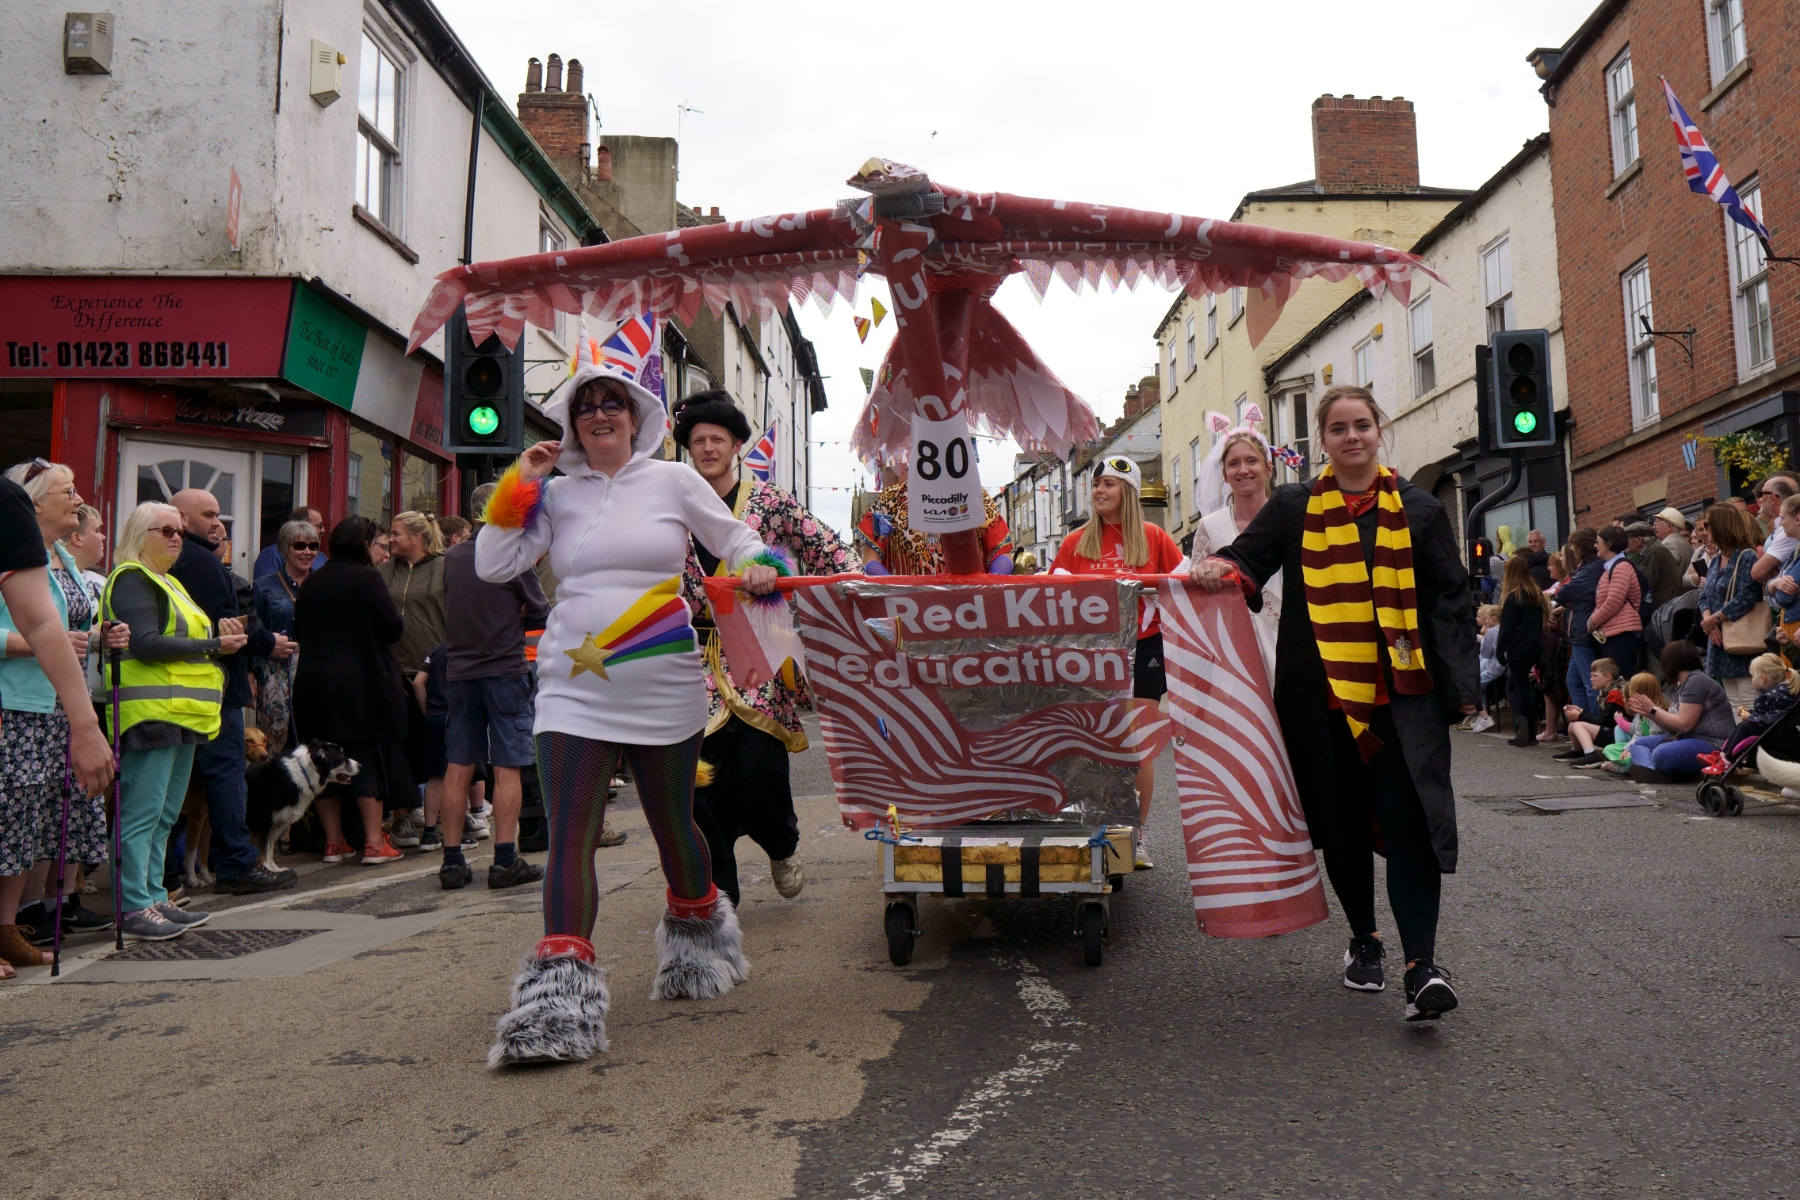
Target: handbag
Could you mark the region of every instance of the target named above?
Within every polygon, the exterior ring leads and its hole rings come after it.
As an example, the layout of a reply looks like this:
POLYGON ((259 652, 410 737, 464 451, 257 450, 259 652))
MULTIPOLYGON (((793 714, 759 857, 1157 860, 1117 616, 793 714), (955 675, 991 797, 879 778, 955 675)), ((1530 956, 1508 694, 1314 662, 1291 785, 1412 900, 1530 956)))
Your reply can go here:
MULTIPOLYGON (((1726 653, 1736 656, 1753 656, 1763 653, 1766 648, 1765 643, 1772 629, 1772 613, 1766 603, 1758 602, 1740 618, 1724 620, 1721 625, 1721 644, 1726 653)), ((1740 553, 1738 563, 1734 564, 1732 577, 1728 584, 1725 603, 1729 604, 1734 595, 1737 575, 1743 557, 1740 553)))

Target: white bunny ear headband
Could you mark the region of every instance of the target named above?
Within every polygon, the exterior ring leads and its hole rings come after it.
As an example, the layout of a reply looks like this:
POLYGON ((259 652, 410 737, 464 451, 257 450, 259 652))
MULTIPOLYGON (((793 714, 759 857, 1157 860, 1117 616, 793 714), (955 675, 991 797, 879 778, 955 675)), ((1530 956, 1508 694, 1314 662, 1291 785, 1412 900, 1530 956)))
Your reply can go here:
POLYGON ((1218 411, 1208 411, 1206 420, 1213 437, 1213 443, 1200 469, 1196 497, 1200 512, 1204 515, 1224 506, 1228 493, 1223 477, 1222 460, 1226 445, 1240 434, 1254 439, 1273 469, 1273 455, 1267 438, 1255 426, 1265 420, 1258 404, 1252 403, 1245 406, 1242 423, 1234 427, 1229 417, 1218 411))

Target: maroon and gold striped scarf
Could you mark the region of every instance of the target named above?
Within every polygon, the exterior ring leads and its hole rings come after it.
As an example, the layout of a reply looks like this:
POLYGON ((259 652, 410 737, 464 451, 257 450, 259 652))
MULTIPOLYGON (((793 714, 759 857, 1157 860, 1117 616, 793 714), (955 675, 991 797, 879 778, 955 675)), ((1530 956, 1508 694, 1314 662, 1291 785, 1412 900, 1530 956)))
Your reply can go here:
POLYGON ((1304 518, 1301 563, 1307 607, 1331 691, 1347 721, 1365 763, 1372 759, 1383 743, 1369 730, 1384 668, 1381 652, 1384 648, 1393 691, 1403 694, 1428 694, 1432 685, 1421 648, 1410 532, 1394 472, 1383 466, 1378 472, 1376 504, 1378 519, 1372 569, 1363 556, 1361 537, 1329 465, 1314 483, 1304 518))

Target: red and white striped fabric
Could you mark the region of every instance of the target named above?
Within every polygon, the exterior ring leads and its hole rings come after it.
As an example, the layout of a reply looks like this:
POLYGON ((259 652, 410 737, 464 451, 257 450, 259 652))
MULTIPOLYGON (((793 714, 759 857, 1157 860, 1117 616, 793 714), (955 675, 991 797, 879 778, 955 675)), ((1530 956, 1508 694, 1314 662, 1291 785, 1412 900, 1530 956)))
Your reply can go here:
MULTIPOLYGON (((1158 586, 1170 702, 1166 717, 1153 702, 1131 700, 1128 667, 1108 701, 1050 702, 993 729, 972 728, 959 721, 942 685, 922 681, 926 665, 943 656, 944 638, 1025 655, 1130 653, 1136 623, 1116 619, 1133 602, 1124 582, 1085 577, 984 578, 980 582, 899 578, 882 582, 840 577, 781 581, 796 603, 807 671, 818 702, 821 732, 843 818, 853 829, 873 828, 894 805, 905 824, 926 829, 953 826, 1014 809, 1056 813, 1068 803, 1055 763, 1074 754, 1132 769, 1174 739, 1177 784, 1191 887, 1199 929, 1216 937, 1256 937, 1298 930, 1326 917, 1323 889, 1249 615, 1236 594, 1208 595, 1175 578, 1158 586), (999 619, 1008 609, 996 598, 985 605, 981 630, 962 626, 921 637, 878 615, 883 596, 930 594, 955 612, 977 593, 998 597, 1027 590, 1108 596, 1118 635, 1114 649, 1070 651, 1059 627, 1032 638, 999 619)), ((707 585, 728 661, 739 680, 776 660, 757 621, 784 608, 754 610, 736 597, 734 580, 709 578, 707 585)))
POLYGON ((1192 893, 1200 929, 1219 937, 1262 937, 1304 928, 1325 919, 1326 909, 1319 865, 1308 832, 1249 613, 1237 592, 1209 595, 1171 579, 1159 587, 1170 717, 1177 727, 1174 754, 1192 893))

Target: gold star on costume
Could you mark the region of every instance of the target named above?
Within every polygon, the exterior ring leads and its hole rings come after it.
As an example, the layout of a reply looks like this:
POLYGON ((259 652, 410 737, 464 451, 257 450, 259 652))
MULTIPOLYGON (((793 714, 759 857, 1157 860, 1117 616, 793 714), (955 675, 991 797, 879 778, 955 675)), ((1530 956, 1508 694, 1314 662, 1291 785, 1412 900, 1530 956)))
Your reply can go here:
POLYGON ((591 671, 604 681, 608 678, 604 665, 611 654, 599 645, 595 635, 590 632, 575 649, 563 651, 573 660, 570 677, 577 677, 584 671, 591 671))

